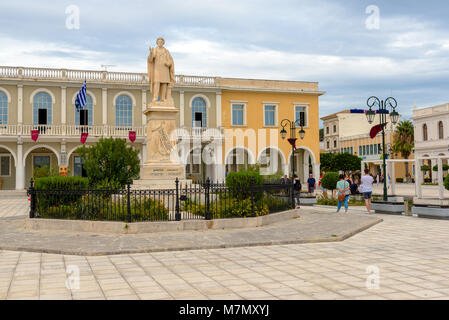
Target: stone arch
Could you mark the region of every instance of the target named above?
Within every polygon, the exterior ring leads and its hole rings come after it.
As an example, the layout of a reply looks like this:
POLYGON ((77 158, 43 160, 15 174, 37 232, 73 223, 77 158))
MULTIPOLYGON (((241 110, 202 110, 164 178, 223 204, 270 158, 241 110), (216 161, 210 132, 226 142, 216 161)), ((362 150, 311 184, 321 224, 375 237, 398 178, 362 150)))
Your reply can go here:
POLYGON ((45 93, 49 94, 52 100, 52 105, 54 105, 56 101, 56 99, 52 91, 49 90, 45 88, 38 88, 31 93, 30 98, 30 104, 33 105, 33 102, 35 95, 41 92, 45 92, 45 93))
POLYGON ((0 148, 2 148, 9 151, 13 157, 15 166, 17 166, 17 156, 15 152, 9 147, 5 145, 0 144, 0 148))
POLYGON ((0 87, 0 92, 6 93, 4 94, 7 96, 7 100, 8 104, 11 103, 11 96, 8 90, 2 87, 0 87))
POLYGON ((53 152, 57 159, 58 165, 59 167, 61 163, 60 160, 60 154, 54 147, 47 145, 43 144, 39 144, 32 147, 24 154, 23 159, 23 163, 26 163, 26 160, 29 154, 34 150, 40 148, 45 148, 53 152))
POLYGON ((131 99, 132 103, 132 107, 135 108, 137 104, 136 101, 136 99, 132 93, 128 91, 120 91, 114 96, 112 102, 113 100, 113 106, 116 107, 116 101, 119 96, 123 95, 127 96, 131 99))

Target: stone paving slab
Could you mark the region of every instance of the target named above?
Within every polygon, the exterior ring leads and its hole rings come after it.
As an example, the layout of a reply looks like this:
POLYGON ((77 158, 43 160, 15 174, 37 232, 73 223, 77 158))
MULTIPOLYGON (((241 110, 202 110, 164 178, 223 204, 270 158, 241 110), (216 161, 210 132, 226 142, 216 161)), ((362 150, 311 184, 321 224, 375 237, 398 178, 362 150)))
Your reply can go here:
POLYGON ((276 223, 265 227, 226 230, 185 231, 144 234, 118 235, 48 231, 30 231, 23 228, 26 218, 15 217, 0 219, 0 249, 7 250, 37 252, 77 255, 105 255, 187 250, 287 244, 323 242, 341 241, 382 221, 380 218, 359 214, 338 214, 322 208, 305 208, 300 210, 300 218, 276 223))
POLYGON ((28 198, 26 195, 18 197, 8 197, 8 193, 2 190, 2 196, 0 196, 0 219, 8 217, 23 216, 28 216, 29 212, 29 203, 28 198))

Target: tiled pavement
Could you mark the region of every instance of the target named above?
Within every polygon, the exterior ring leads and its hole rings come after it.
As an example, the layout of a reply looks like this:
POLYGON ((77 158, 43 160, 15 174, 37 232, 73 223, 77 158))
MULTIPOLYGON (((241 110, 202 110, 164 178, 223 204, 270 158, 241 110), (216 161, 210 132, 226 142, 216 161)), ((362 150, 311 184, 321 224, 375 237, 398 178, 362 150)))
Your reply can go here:
POLYGON ((21 216, 27 216, 29 213, 29 201, 27 195, 22 197, 18 197, 10 198, 0 197, 0 218, 12 217, 21 216))
POLYGON ((449 299, 449 222, 400 216, 382 216, 383 222, 343 242, 267 246, 154 253, 88 257, 7 251, 0 251, 0 299, 309 299, 449 299), (66 286, 67 270, 79 269, 80 278, 79 289, 68 290, 66 286), (368 276, 367 269, 379 268, 379 289, 368 289, 366 283, 368 276))

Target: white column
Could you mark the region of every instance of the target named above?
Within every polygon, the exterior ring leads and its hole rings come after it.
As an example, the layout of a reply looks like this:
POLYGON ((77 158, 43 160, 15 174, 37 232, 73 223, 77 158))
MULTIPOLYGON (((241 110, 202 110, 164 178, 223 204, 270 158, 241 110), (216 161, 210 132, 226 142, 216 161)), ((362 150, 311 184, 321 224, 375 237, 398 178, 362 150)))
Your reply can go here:
POLYGON ((318 186, 318 181, 321 174, 320 169, 320 164, 313 164, 313 174, 318 186))
POLYGON ((66 124, 66 112, 67 108, 66 95, 66 87, 62 86, 61 89, 61 123, 62 125, 66 124))
POLYGON ((17 86, 18 88, 18 124, 23 124, 23 85, 19 85, 17 86))
POLYGON ((145 126, 146 124, 146 116, 143 112, 146 110, 147 100, 147 95, 146 90, 142 90, 142 125, 145 126))
POLYGON ((107 125, 107 88, 103 88, 102 91, 102 121, 103 125, 107 125))
POLYGON ((221 103, 222 99, 222 95, 221 92, 217 92, 216 95, 216 123, 217 121, 216 127, 221 127, 222 125, 222 107, 221 103))
POLYGON ((435 183, 436 183, 438 179, 438 177, 436 177, 436 173, 433 170, 433 168, 436 164, 437 160, 435 159, 431 159, 430 162, 431 163, 430 168, 431 166, 430 172, 432 177, 432 181, 430 182, 435 183))
POLYGON ((222 146, 220 143, 216 143, 214 147, 215 161, 214 168, 215 166, 215 179, 220 182, 224 182, 225 180, 225 166, 223 162, 223 153, 222 146))
POLYGON ((420 166, 421 160, 416 160, 415 163, 415 191, 416 195, 420 200, 422 197, 422 190, 421 181, 422 177, 421 164, 420 166))
POLYGON ((395 174, 395 162, 390 162, 391 170, 391 174, 390 178, 391 182, 391 193, 394 197, 395 193, 396 195, 395 188, 396 179, 395 174))
POLYGON ((442 158, 438 158, 437 160, 438 168, 438 177, 439 195, 439 199, 444 199, 444 190, 443 177, 442 158))
POLYGON ((304 149, 303 158, 303 171, 304 175, 303 180, 305 181, 300 181, 304 184, 307 180, 309 176, 309 152, 305 150, 304 149))
POLYGON ((179 112, 180 118, 180 127, 183 127, 184 125, 184 91, 180 91, 180 109, 180 114, 179 112))
POLYGON ((16 190, 21 190, 25 189, 25 173, 23 157, 23 143, 21 138, 19 138, 17 142, 17 153, 16 174, 16 190))

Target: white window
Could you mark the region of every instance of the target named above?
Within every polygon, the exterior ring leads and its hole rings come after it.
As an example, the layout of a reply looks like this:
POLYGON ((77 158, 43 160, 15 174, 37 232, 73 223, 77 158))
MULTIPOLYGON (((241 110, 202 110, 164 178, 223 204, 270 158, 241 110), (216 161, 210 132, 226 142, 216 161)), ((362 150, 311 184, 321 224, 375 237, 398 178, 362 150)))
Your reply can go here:
MULTIPOLYGON (((308 118, 307 105, 295 105, 295 121, 299 120, 300 125, 306 127, 308 126, 308 118)), ((326 129, 327 133, 329 133, 328 130, 328 126, 326 129)))
POLYGON ((244 126, 246 123, 246 114, 245 116, 246 110, 246 105, 243 103, 232 103, 231 106, 231 111, 232 109, 231 116, 231 124, 234 126, 244 126))
POLYGON ((10 155, 0 155, 0 176, 2 176, 6 177, 11 175, 11 159, 10 155))
POLYGON ((277 122, 277 106, 275 105, 264 105, 264 126, 276 126, 277 122))

